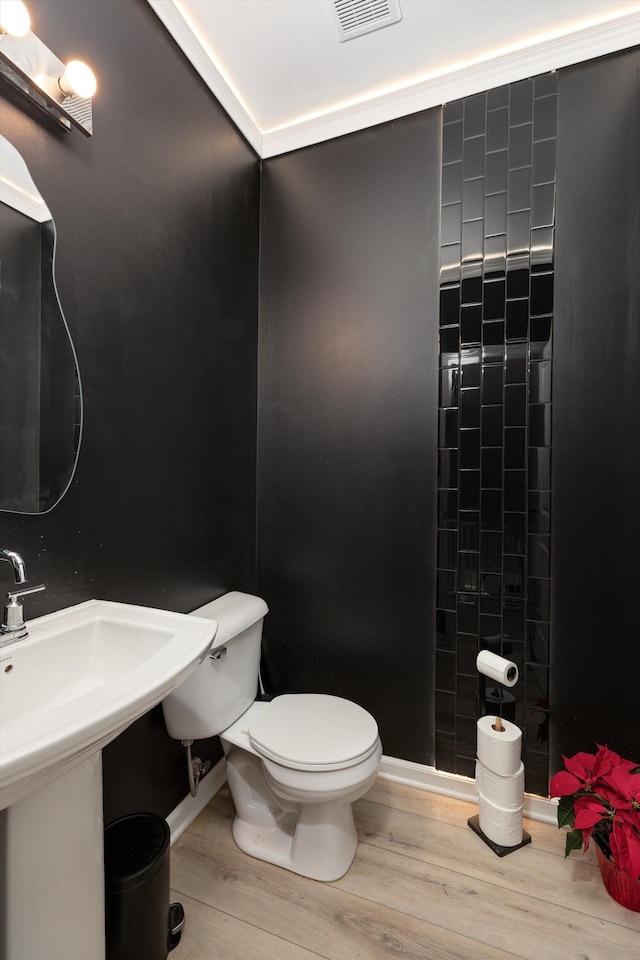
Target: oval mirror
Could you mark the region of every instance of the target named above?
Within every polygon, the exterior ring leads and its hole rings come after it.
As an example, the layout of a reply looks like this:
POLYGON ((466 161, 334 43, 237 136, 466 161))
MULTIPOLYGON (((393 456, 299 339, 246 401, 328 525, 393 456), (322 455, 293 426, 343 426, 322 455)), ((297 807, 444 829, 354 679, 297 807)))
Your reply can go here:
POLYGON ((6 138, 0 136, 0 510, 32 514, 45 513, 57 504, 68 488, 75 471, 82 429, 82 404, 79 372, 74 348, 58 298, 55 280, 56 231, 51 215, 20 154, 6 138))

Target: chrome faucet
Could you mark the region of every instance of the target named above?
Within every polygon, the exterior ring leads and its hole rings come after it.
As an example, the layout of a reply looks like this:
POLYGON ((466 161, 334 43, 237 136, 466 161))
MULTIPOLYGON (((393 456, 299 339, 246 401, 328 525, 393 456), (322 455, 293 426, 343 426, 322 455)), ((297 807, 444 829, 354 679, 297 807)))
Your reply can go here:
MULTIPOLYGON (((0 648, 28 636, 28 632, 23 617, 23 607, 19 599, 23 596, 44 590, 46 585, 42 584, 25 589, 7 592, 8 603, 4 605, 4 618, 0 630, 0 648)), ((27 581, 25 564, 21 556, 17 553, 8 549, 0 548, 0 560, 5 560, 13 566, 15 581, 18 585, 27 581)))

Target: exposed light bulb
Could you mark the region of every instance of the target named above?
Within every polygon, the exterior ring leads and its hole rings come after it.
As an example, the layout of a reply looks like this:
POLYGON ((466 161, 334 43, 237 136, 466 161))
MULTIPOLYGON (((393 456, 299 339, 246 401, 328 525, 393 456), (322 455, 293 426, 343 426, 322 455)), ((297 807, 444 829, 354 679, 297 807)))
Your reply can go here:
POLYGON ((95 94, 97 87, 97 82, 92 70, 82 61, 75 60, 68 63, 62 76, 59 78, 58 83, 63 93, 68 96, 74 96, 89 99, 95 94))
POLYGON ((24 36, 30 29, 30 16, 26 7, 22 0, 0 0, 0 34, 5 33, 19 37, 24 36))

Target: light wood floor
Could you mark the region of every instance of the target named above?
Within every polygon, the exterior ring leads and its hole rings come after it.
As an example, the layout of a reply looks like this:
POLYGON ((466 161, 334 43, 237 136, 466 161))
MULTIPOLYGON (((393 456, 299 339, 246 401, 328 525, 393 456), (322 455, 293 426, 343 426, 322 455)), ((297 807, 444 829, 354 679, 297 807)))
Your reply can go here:
POLYGON ((354 863, 344 878, 332 883, 318 883, 250 857, 236 849, 231 834, 233 806, 225 786, 171 849, 172 899, 183 903, 187 921, 179 947, 170 956, 176 960, 399 960, 640 960, 640 916, 615 903, 603 889, 593 850, 564 859, 564 833, 552 825, 524 821, 533 843, 500 859, 467 827, 467 819, 478 811, 475 806, 379 779, 368 795, 353 806, 360 840, 354 863))

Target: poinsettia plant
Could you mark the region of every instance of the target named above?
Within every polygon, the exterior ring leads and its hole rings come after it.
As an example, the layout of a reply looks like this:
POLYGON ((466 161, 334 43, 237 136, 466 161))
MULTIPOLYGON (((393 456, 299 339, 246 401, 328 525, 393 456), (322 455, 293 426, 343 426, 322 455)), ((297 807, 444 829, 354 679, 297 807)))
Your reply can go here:
POLYGON ((558 827, 571 827, 566 839, 565 857, 575 850, 587 849, 592 837, 609 860, 640 883, 640 764, 622 758, 607 747, 596 744, 597 752, 593 754, 579 752, 570 758, 563 757, 566 770, 556 773, 550 781, 550 797, 559 797, 558 816, 558 827))

